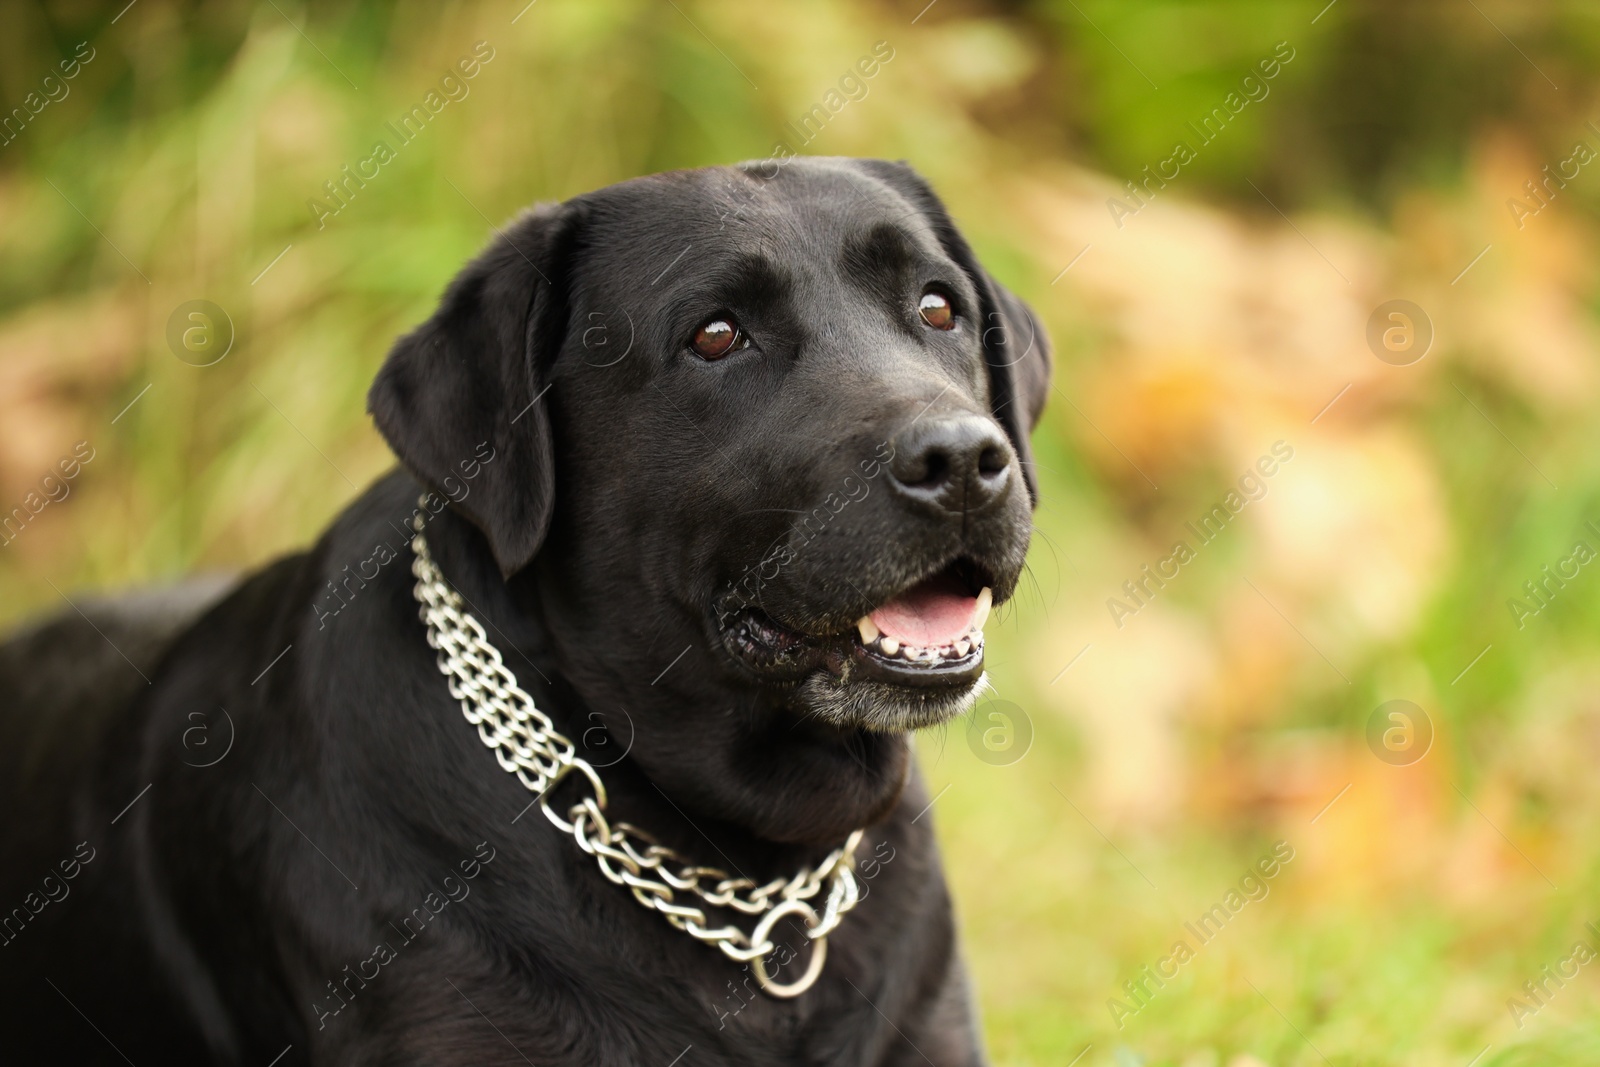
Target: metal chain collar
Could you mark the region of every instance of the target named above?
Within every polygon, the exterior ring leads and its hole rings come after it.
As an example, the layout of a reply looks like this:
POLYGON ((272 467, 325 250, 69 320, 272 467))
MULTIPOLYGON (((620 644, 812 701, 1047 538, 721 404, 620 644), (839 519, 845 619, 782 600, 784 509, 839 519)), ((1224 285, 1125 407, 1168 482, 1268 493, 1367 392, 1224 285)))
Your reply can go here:
POLYGON ((534 794, 546 818, 594 858, 606 879, 629 888, 637 901, 695 939, 717 946, 729 959, 750 965, 764 991, 778 998, 796 997, 816 982, 826 959, 827 938, 860 899, 854 872, 854 851, 865 831, 858 829, 817 866, 761 885, 716 868, 696 865, 631 824, 607 820, 607 793, 594 767, 575 753, 575 748, 519 685, 485 631, 435 565, 421 530, 424 509, 413 519, 414 592, 440 672, 448 678, 448 689, 502 767, 534 794), (813 949, 807 969, 797 980, 780 984, 769 972, 766 958, 777 949, 770 936, 778 919, 792 915, 804 920, 813 949), (567 808, 565 818, 550 808, 550 793, 575 770, 590 784, 589 794, 567 808), (760 917, 749 935, 733 924, 714 925, 694 898, 715 907, 760 917), (821 914, 810 904, 827 887, 821 914))

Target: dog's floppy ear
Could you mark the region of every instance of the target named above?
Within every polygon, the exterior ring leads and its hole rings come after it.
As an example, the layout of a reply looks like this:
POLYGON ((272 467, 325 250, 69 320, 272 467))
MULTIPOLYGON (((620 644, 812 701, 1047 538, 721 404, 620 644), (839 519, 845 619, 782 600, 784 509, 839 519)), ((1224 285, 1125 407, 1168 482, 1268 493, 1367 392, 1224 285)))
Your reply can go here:
POLYGON ((979 295, 978 316, 990 386, 992 412, 1009 437, 1019 458, 1032 501, 1038 503, 1038 490, 1029 437, 1040 416, 1050 387, 1052 356, 1049 340, 1031 309, 984 270, 932 188, 904 162, 859 159, 858 164, 913 203, 930 223, 946 252, 967 272, 979 295))
POLYGON ((368 394, 368 409, 392 449, 415 477, 446 498, 485 535, 502 573, 508 577, 532 559, 548 531, 554 498, 554 463, 551 424, 544 397, 551 367, 566 328, 566 261, 577 222, 574 209, 553 204, 536 209, 515 222, 453 280, 433 316, 395 344, 368 394))

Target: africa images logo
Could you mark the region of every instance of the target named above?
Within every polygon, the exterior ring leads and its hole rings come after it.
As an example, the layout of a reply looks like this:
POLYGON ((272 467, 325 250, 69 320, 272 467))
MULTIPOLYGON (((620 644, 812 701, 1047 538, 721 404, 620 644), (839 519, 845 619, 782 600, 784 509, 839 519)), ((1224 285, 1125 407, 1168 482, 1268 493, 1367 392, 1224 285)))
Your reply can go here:
POLYGON ((1119 1030, 1125 1026, 1126 1019, 1143 1011, 1166 984, 1179 976, 1182 967, 1198 955, 1199 949, 1215 940, 1230 921, 1243 911, 1249 903, 1263 901, 1270 893, 1270 883, 1296 856, 1294 848, 1281 839, 1273 845, 1271 852, 1260 857, 1224 895, 1222 899, 1203 912, 1193 921, 1182 924, 1188 937, 1181 937, 1174 941, 1167 954, 1153 964, 1141 967, 1134 976, 1121 984, 1125 999, 1114 996, 1106 1001, 1112 1021, 1119 1030))

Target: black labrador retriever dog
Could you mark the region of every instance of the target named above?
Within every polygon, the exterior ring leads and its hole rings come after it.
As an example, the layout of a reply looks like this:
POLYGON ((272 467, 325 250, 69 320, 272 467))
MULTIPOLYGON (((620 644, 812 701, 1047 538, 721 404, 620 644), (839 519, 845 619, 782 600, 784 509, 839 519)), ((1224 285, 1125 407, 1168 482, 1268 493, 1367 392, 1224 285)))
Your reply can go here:
POLYGON ((1049 387, 1049 347, 1030 310, 987 275, 929 187, 902 163, 798 158, 643 177, 524 214, 454 280, 433 317, 397 343, 371 389, 369 410, 403 466, 357 498, 316 545, 238 582, 89 604, 12 637, 0 658, 0 1059, 6 1063, 294 1065, 299 1064, 978 1064, 984 1057, 909 732, 970 711, 983 685, 983 620, 1016 589, 1037 496, 1027 440, 1049 387))

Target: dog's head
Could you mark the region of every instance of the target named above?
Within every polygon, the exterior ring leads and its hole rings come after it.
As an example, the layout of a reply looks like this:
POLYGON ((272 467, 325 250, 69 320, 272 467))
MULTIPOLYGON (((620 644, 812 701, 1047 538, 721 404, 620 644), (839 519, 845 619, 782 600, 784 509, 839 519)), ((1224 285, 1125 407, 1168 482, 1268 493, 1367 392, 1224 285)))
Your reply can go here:
POLYGON ((908 764, 903 733, 968 711, 983 681, 983 620, 1015 591, 1028 544, 1035 487, 1027 439, 1048 391, 1049 346, 1032 313, 985 272, 929 187, 906 166, 875 161, 809 159, 664 174, 623 183, 523 216, 453 282, 435 316, 397 344, 369 399, 377 424, 410 471, 436 489, 485 437, 498 452, 457 507, 482 533, 502 572, 546 626, 564 678, 587 705, 636 735, 631 756, 656 783, 696 806, 785 840, 831 837, 884 813, 897 797, 908 764))

